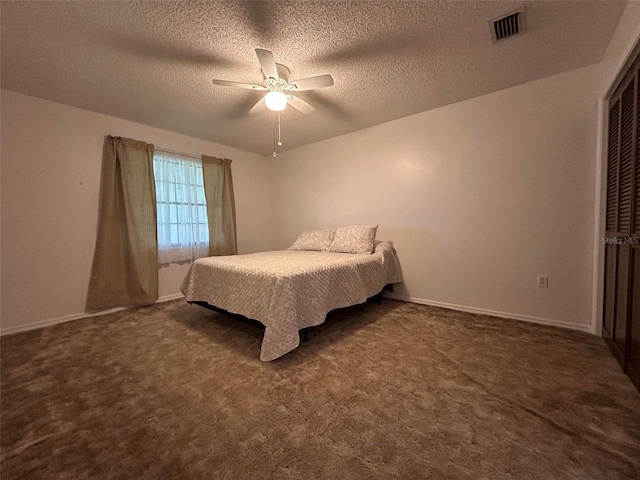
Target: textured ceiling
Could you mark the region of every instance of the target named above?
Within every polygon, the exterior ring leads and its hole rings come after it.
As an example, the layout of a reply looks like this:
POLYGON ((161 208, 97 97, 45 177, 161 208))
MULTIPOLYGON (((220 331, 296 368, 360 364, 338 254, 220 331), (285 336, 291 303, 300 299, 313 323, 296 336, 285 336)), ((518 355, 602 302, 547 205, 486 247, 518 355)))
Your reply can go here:
POLYGON ((297 94, 318 110, 307 117, 289 107, 282 113, 283 149, 288 149, 590 64, 600 61, 626 3, 622 2, 555 1, 309 2, 23 2, 1 1, 1 83, 4 88, 202 138, 262 154, 272 152, 274 113, 267 111, 253 116, 247 113, 261 93, 212 85, 213 78, 261 84, 262 76, 254 51, 257 47, 273 50, 276 61, 290 67, 292 80, 328 73, 336 80, 333 87, 297 94), (493 44, 489 32, 489 21, 526 4, 527 33, 493 44))

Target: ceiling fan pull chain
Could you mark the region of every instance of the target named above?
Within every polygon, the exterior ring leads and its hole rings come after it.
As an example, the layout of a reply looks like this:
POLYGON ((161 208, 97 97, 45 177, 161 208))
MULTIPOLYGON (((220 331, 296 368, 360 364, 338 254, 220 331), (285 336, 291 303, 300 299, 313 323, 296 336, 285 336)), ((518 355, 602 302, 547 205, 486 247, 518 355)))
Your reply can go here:
POLYGON ((273 136, 273 154, 272 154, 274 158, 277 156, 276 149, 276 136, 275 129, 274 127, 273 136))
POLYGON ((278 119, 278 146, 282 146, 281 137, 281 119, 280 112, 277 113, 278 119))

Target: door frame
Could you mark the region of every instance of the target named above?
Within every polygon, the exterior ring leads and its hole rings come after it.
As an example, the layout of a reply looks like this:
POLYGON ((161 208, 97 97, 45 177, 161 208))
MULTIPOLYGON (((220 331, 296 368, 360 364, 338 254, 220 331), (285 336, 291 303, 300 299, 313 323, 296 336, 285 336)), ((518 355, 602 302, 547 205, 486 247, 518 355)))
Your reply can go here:
POLYGON ((607 90, 598 101, 597 145, 596 166, 594 226, 593 247, 593 267, 592 304, 592 316, 590 324, 591 333, 602 337, 604 300, 605 256, 605 245, 602 239, 605 235, 607 164, 608 159, 609 101, 624 78, 625 74, 640 53, 640 25, 639 25, 628 48, 627 53, 620 61, 614 77, 609 83, 607 90))

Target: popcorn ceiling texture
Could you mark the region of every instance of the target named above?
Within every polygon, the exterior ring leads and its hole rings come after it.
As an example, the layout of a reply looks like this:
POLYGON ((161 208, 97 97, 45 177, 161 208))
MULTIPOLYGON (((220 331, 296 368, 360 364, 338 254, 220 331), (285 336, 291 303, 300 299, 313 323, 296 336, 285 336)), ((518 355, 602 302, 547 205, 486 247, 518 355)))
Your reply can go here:
POLYGON ((3 480, 98 479, 137 480, 349 479, 530 480, 640 479, 640 396, 622 372, 601 338, 578 332, 387 300, 333 312, 323 325, 310 330, 310 341, 275 362, 262 363, 257 359, 263 331, 258 325, 189 305, 182 300, 71 322, 40 330, 2 337, 1 467, 3 480))
POLYGON ((263 154, 272 152, 274 115, 268 111, 251 117, 247 113, 261 93, 213 86, 212 78, 258 83, 263 79, 253 50, 258 47, 272 50, 277 61, 290 67, 292 80, 327 73, 334 77, 336 86, 298 94, 319 110, 309 117, 287 107, 282 116, 284 149, 289 149, 601 61, 622 12, 625 2, 526 2, 520 1, 470 2, 285 2, 1 2, 1 73, 4 88, 263 154), (527 4, 527 33, 497 44, 491 43, 488 21, 527 4))

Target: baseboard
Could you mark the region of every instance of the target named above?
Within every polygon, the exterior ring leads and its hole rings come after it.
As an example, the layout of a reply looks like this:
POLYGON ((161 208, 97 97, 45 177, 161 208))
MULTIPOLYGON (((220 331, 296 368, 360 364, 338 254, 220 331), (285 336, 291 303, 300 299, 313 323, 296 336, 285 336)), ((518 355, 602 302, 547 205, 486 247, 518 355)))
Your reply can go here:
MULTIPOLYGON (((513 319, 527 322, 560 327, 575 330, 582 331, 593 334, 595 333, 591 325, 580 325, 547 318, 529 316, 481 308, 435 301, 413 297, 399 295, 386 293, 385 297, 402 301, 439 307, 466 312, 492 316, 500 318, 513 319)), ((102 311, 95 313, 81 313, 34 322, 27 324, 0 329, 0 336, 9 335, 22 332, 46 327, 79 319, 103 315, 128 309, 133 307, 119 307, 102 311)), ((173 300, 185 297, 181 294, 174 294, 161 297, 155 303, 159 303, 173 300)))
MULTIPOLYGON (((0 336, 4 336, 31 330, 43 328, 54 325, 84 318, 99 316, 136 307, 117 307, 111 309, 93 313, 80 313, 49 319, 37 321, 27 324, 9 327, 0 329, 0 336)), ((160 303, 185 297, 181 294, 173 294, 160 297, 155 303, 160 303)))
POLYGON ((581 331, 593 334, 595 333, 591 325, 583 325, 551 319, 504 312, 481 308, 428 300, 424 299, 393 294, 385 294, 385 297, 408 302, 433 306, 471 313, 481 314, 501 318, 518 320, 533 323, 553 326, 581 331))

